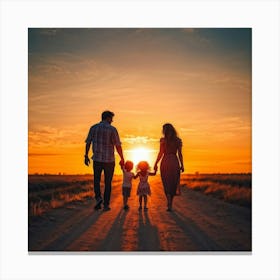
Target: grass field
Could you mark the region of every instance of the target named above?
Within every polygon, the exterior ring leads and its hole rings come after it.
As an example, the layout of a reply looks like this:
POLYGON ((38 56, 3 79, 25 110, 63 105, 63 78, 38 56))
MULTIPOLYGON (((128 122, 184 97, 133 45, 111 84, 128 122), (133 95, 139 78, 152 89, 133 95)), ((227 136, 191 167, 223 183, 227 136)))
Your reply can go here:
MULTIPOLYGON (((51 209, 61 207, 72 201, 81 201, 93 198, 93 180, 92 175, 29 175, 28 180, 28 204, 29 216, 37 216, 51 209)), ((200 191, 206 195, 210 195, 227 202, 236 204, 247 207, 251 207, 251 174, 200 174, 194 175, 182 174, 180 183, 181 189, 186 187, 195 191, 200 191)), ((116 184, 120 185, 122 181, 122 176, 115 175, 113 181, 113 188, 116 184)), ((159 176, 156 177, 160 180, 159 176)))

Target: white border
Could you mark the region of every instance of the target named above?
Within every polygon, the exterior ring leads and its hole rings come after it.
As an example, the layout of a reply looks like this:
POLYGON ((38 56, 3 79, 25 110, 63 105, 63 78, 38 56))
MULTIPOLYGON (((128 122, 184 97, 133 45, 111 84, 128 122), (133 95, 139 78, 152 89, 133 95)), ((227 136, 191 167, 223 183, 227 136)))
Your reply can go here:
POLYGON ((237 1, 138 1, 101 1, 1 1, 1 162, 1 208, 0 279, 152 279, 280 279, 279 262, 279 118, 279 1, 255 1, 251 0, 237 1), (28 255, 27 250, 27 86, 27 27, 253 27, 253 251, 252 255, 206 255, 136 256, 124 255, 120 256, 88 255, 28 255))

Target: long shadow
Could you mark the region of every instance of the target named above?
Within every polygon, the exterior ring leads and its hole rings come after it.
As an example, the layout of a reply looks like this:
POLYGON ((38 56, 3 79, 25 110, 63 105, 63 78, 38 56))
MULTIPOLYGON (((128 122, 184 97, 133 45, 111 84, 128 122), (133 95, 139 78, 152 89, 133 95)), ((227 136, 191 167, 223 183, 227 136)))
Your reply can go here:
POLYGON ((138 239, 138 251, 160 251, 160 243, 158 231, 157 227, 151 224, 148 212, 141 212, 143 211, 139 212, 139 218, 138 239))
POLYGON ((187 217, 183 216, 175 212, 170 212, 171 216, 174 220, 176 223, 192 241, 196 246, 198 251, 224 251, 225 249, 219 245, 214 241, 204 232, 199 228, 193 220, 187 217))
POLYGON ((92 247, 91 246, 92 251, 121 251, 121 243, 124 223, 128 212, 126 211, 120 210, 106 237, 104 239, 100 245, 97 250, 92 247))
POLYGON ((65 233, 49 244, 43 248, 36 251, 68 251, 64 249, 68 246, 81 235, 97 221, 100 216, 101 212, 95 211, 94 212, 94 213, 91 212, 87 215, 79 222, 77 224, 73 225, 73 228, 69 230, 65 233))

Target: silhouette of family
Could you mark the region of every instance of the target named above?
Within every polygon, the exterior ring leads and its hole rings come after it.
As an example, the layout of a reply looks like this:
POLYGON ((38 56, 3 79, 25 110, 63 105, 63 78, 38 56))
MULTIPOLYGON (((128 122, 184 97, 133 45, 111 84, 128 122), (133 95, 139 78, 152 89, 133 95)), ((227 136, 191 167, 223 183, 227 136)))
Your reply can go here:
POLYGON ((120 158, 120 164, 123 174, 122 192, 123 198, 123 204, 124 210, 129 210, 128 199, 130 196, 132 184, 132 179, 140 178, 137 190, 137 194, 139 197, 139 211, 143 210, 146 211, 148 210, 147 204, 148 198, 151 194, 151 189, 147 177, 156 175, 158 168, 158 164, 161 160, 160 167, 160 174, 167 202, 167 211, 172 211, 173 199, 180 181, 180 172, 184 172, 183 158, 182 153, 182 141, 177 135, 177 133, 173 125, 169 123, 164 124, 162 130, 163 136, 160 140, 160 145, 158 154, 154 166, 154 172, 150 172, 150 167, 147 161, 140 161, 136 167, 136 175, 132 171, 134 166, 132 161, 125 161, 119 135, 117 129, 110 124, 113 122, 114 113, 110 111, 104 111, 101 116, 101 122, 90 127, 88 135, 85 141, 86 144, 85 149, 84 163, 89 167, 90 161, 88 154, 91 146, 93 154, 92 158, 93 162, 94 191, 96 203, 94 207, 97 210, 101 209, 103 203, 103 211, 110 211, 111 185, 115 167, 115 158, 114 153, 115 147, 120 158), (104 192, 102 197, 100 186, 101 175, 104 171, 104 192), (144 207, 141 206, 144 200, 144 207))

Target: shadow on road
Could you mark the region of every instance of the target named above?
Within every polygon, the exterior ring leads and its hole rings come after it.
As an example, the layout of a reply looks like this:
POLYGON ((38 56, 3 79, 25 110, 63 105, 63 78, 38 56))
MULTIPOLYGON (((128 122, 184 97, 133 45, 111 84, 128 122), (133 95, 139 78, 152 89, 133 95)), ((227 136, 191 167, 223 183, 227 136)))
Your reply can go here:
POLYGON ((157 227, 152 225, 150 221, 149 214, 148 212, 141 212, 143 211, 139 212, 139 218, 138 239, 138 251, 160 251, 160 243, 158 231, 157 227))
POLYGON ((171 216, 176 223, 185 233, 192 241, 196 246, 198 251, 223 251, 223 248, 220 246, 214 241, 203 231, 199 228, 193 220, 185 216, 180 215, 180 214, 175 212, 171 212, 171 216))

